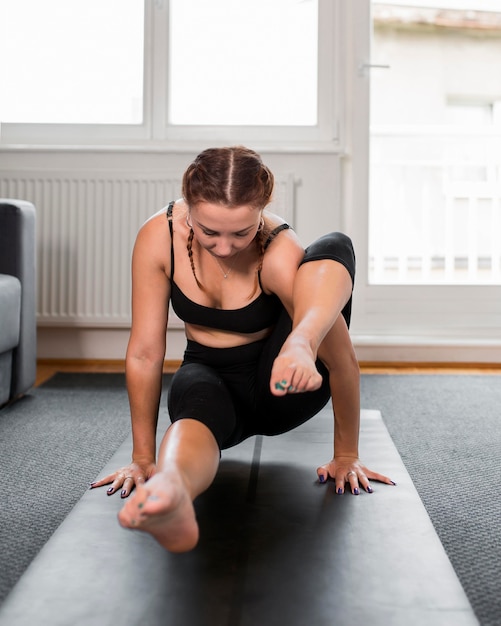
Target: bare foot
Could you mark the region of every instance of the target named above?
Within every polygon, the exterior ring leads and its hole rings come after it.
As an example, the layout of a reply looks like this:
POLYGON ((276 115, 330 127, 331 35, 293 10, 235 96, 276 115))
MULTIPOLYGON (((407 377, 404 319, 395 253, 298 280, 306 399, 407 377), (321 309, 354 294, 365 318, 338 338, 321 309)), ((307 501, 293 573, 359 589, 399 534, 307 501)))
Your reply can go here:
POLYGON ((287 393, 295 393, 309 391, 313 391, 319 388, 322 383, 322 378, 315 365, 315 359, 310 346, 306 341, 299 338, 293 338, 289 336, 282 348, 273 365, 270 382, 270 389, 274 395, 283 395, 287 393))
POLYGON ((168 468, 158 472, 143 485, 139 485, 134 493, 126 503, 118 515, 119 522, 124 528, 137 529, 151 534, 163 547, 172 552, 184 552, 193 549, 198 542, 199 532, 191 497, 178 471, 174 468, 168 468))

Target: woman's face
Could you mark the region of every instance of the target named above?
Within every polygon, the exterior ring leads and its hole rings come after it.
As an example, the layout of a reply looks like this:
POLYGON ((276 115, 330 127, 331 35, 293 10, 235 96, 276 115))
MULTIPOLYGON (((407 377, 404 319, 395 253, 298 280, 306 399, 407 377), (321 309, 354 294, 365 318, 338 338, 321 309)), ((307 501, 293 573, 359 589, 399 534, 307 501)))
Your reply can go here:
POLYGON ((208 202, 199 202, 190 209, 190 221, 196 238, 200 245, 213 255, 222 259, 229 258, 249 246, 255 237, 260 224, 262 211, 247 205, 229 208, 225 206, 208 202))

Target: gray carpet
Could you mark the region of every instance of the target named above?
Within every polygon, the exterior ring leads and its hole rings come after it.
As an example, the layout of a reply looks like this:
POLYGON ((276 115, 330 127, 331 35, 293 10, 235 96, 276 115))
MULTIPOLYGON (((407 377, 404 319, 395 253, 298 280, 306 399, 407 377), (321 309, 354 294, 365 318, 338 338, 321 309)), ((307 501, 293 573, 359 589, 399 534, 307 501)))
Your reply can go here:
MULTIPOLYGON (((384 420, 423 501, 482 626, 501 625, 500 573, 501 549, 498 530, 501 508, 497 494, 501 433, 501 376, 424 375, 402 376, 367 375, 362 377, 362 407, 381 410, 384 420)), ((0 601, 4 598, 36 554, 69 512, 129 432, 129 416, 123 376, 110 374, 60 374, 19 402, 0 411, 0 458, 4 496, 0 513, 0 601)))
POLYGON ((500 538, 501 500, 499 496, 501 481, 501 376, 427 375, 368 375, 362 377, 362 404, 379 410, 423 502, 479 620, 482 626, 499 626, 501 622, 501 543, 500 538))
POLYGON ((58 374, 46 383, 15 403, 0 410, 0 463, 2 482, 2 503, 0 507, 0 603, 4 599, 34 557, 75 505, 109 459, 123 442, 130 431, 130 420, 123 374, 58 374))

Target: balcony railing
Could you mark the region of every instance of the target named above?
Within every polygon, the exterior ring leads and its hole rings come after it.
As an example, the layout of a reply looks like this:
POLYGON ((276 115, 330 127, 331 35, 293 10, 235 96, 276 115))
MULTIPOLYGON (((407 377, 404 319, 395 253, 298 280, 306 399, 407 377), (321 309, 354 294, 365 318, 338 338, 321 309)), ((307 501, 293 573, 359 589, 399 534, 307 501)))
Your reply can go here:
POLYGON ((371 133, 371 155, 369 233, 370 282, 374 284, 501 284, 501 129, 475 129, 459 132, 450 127, 418 128, 374 128, 371 133))

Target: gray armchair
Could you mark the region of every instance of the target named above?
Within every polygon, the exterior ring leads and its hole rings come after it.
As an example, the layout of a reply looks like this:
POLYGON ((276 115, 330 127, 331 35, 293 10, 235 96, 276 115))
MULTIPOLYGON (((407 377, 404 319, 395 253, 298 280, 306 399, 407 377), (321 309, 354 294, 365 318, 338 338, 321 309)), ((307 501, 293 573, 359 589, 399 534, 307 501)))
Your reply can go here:
POLYGON ((30 203, 22 200, 0 199, 0 406, 15 399, 26 392, 33 386, 36 376, 36 282, 35 259, 35 207, 30 203))

